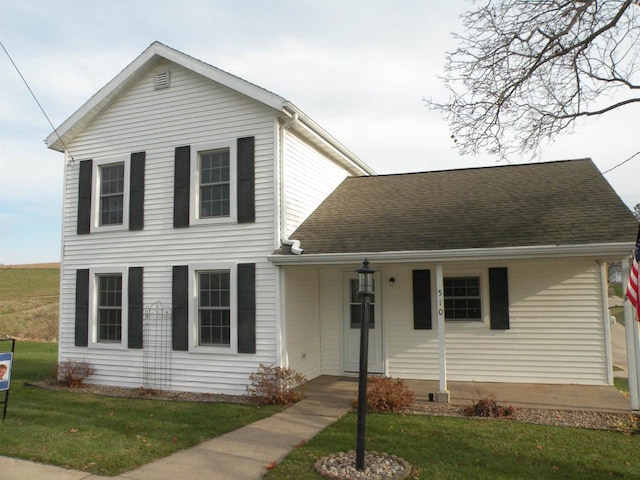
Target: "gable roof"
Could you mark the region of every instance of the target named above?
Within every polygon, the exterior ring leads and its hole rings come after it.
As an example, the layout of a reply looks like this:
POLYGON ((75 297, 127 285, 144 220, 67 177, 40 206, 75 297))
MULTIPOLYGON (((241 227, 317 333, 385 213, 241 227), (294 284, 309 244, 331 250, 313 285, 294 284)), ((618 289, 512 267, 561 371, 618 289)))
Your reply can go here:
POLYGON ((245 80, 169 47, 159 42, 154 42, 148 48, 101 89, 47 137, 45 141, 49 149, 63 152, 65 146, 129 88, 164 59, 190 70, 270 108, 284 120, 296 118, 289 128, 309 141, 317 148, 336 160, 354 174, 358 175, 375 174, 373 170, 348 149, 293 104, 280 96, 245 80))
MULTIPOLYGON (((589 158, 567 161, 367 177, 347 178, 289 238, 300 241, 303 255, 365 252, 382 252, 435 251, 469 249, 490 249, 514 247, 633 243, 638 222, 589 158)), ((287 254, 286 248, 276 253, 287 254)))

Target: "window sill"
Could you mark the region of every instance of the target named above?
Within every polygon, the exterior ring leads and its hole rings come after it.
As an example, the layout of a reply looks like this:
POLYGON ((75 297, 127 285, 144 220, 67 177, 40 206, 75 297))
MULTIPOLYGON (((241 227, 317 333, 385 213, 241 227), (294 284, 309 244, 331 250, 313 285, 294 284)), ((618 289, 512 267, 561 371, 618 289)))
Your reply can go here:
POLYGON ((237 351, 230 346, 225 346, 204 345, 200 346, 193 346, 189 349, 189 353, 192 353, 200 355, 237 355, 237 351))
POLYGON ((102 350, 118 350, 120 351, 125 350, 129 350, 124 342, 94 342, 89 345, 89 349, 102 350))

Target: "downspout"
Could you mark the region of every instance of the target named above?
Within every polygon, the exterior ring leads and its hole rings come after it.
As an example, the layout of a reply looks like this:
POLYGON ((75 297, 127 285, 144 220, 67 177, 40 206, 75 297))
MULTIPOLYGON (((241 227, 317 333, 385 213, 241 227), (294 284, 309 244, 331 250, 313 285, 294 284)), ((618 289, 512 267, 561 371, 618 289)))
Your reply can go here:
MULTIPOLYGON (((279 151, 275 152, 278 160, 278 173, 279 177, 277 178, 279 197, 279 209, 277 221, 278 238, 282 244, 291 246, 291 252, 299 256, 302 252, 300 246, 300 242, 296 242, 287 238, 286 231, 286 208, 285 167, 285 131, 298 121, 298 116, 295 112, 292 116, 278 128, 279 144, 279 151)), ((285 286, 286 282, 286 277, 283 266, 277 267, 276 292, 276 298, 280 300, 276 304, 276 333, 279 345, 276 351, 278 366, 288 368, 289 362, 287 343, 285 312, 286 310, 286 290, 285 286)), ((277 245, 277 249, 281 245, 277 245)))
POLYGON ((286 212, 286 208, 287 202, 286 198, 285 177, 285 131, 290 128, 298 122, 298 113, 294 112, 290 119, 287 120, 280 128, 280 177, 279 181, 280 187, 280 237, 282 243, 291 247, 291 252, 296 255, 301 255, 303 251, 298 240, 289 239, 286 232, 287 223, 286 212))

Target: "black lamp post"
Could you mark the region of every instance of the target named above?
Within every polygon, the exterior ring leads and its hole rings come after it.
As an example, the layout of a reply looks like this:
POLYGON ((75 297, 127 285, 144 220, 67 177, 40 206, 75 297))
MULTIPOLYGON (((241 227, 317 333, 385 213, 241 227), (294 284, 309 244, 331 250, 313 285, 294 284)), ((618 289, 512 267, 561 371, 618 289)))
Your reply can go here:
POLYGON ((376 270, 369 267, 369 261, 365 258, 360 269, 356 270, 359 275, 359 292, 361 303, 360 328, 359 386, 358 391, 357 422, 356 463, 356 469, 360 471, 364 470, 365 441, 367 398, 368 356, 368 340, 371 298, 374 294, 373 281, 373 276, 376 270))

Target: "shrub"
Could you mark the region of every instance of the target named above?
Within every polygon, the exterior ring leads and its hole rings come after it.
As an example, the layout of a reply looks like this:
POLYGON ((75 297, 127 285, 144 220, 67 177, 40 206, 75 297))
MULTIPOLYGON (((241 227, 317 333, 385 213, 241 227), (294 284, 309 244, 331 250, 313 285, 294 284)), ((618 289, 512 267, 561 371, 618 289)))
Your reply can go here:
POLYGON ((85 360, 72 359, 68 359, 59 363, 58 366, 57 378, 63 384, 73 388, 78 388, 82 387, 85 380, 96 371, 91 364, 91 363, 85 360))
MULTIPOLYGON (((415 401, 415 395, 402 379, 395 380, 390 377, 377 377, 368 377, 367 398, 367 406, 369 410, 380 412, 398 412, 408 409, 415 401)), ((357 401, 353 400, 354 407, 357 407, 357 401)))
POLYGON ((465 408, 464 413, 467 416, 493 417, 500 418, 511 418, 517 409, 512 406, 504 407, 498 404, 494 398, 485 398, 478 401, 478 402, 465 408))
POLYGON ((249 379, 251 383, 247 388, 248 395, 256 399, 257 403, 261 405, 289 405, 299 401, 303 395, 293 390, 306 381, 305 377, 289 368, 277 367, 273 365, 268 365, 260 364, 256 372, 249 375, 249 379))

